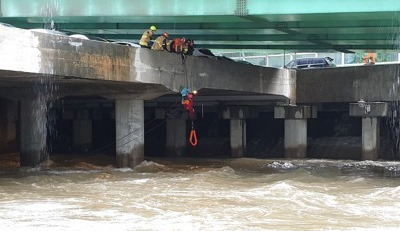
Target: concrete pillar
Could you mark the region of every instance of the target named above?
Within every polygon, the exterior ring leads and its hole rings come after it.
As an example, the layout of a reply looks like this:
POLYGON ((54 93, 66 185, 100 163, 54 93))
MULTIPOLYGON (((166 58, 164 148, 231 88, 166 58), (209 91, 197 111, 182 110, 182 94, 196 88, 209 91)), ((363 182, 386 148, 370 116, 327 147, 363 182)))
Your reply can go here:
POLYGON ((236 158, 246 157, 246 138, 247 140, 246 133, 246 119, 255 118, 257 117, 257 111, 256 107, 246 106, 230 106, 225 108, 222 112, 222 117, 225 119, 230 119, 230 139, 231 153, 231 157, 236 158))
POLYGON ((366 102, 361 100, 357 103, 351 103, 349 106, 349 112, 350 116, 362 117, 362 149, 361 160, 375 160, 379 159, 380 141, 380 117, 384 117, 387 116, 388 107, 387 103, 383 102, 366 102))
POLYGON ((17 129, 18 107, 18 101, 14 101, 2 99, 0 101, 0 153, 16 152, 18 148, 16 144, 17 144, 17 129))
POLYGON ((274 108, 274 118, 280 118, 285 119, 284 126, 284 154, 285 158, 306 158, 307 154, 307 118, 317 118, 317 112, 316 108, 308 106, 290 105, 285 106, 278 106, 274 108))
POLYGON ((245 156, 246 154, 246 120, 244 119, 231 119, 230 122, 230 137, 231 153, 231 157, 236 158, 240 158, 245 156))
POLYGON ((363 118, 362 119, 362 154, 361 159, 364 160, 377 160, 380 148, 380 118, 376 117, 373 118, 367 117, 363 118))
POLYGON ((307 119, 285 119, 284 126, 284 142, 285 158, 298 158, 296 159, 306 158, 307 148, 307 119))
POLYGON ((46 102, 42 100, 34 99, 36 100, 21 100, 20 129, 20 134, 21 138, 20 145, 20 166, 38 166, 38 164, 44 160, 46 149, 46 140, 47 132, 46 128, 47 118, 47 111, 46 102))
POLYGON ((74 120, 73 121, 73 149, 79 151, 88 151, 91 149, 92 145, 92 120, 88 119, 76 119, 74 120))
POLYGON ((179 157, 183 156, 185 152, 187 139, 186 134, 186 119, 166 119, 166 152, 167 156, 172 157, 179 157))
POLYGON ((144 159, 144 104, 143 100, 128 100, 122 99, 120 100, 116 100, 115 105, 116 134, 116 152, 117 166, 121 168, 128 167, 132 168, 137 165, 141 163, 144 159))

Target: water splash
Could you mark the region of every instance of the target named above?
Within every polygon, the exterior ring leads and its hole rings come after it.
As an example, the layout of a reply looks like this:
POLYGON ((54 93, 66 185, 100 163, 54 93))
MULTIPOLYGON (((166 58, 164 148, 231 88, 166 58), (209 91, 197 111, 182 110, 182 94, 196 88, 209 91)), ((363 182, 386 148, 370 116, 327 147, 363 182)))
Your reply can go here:
POLYGON ((59 8, 59 0, 48 0, 42 8, 41 6, 41 13, 43 16, 44 29, 56 30, 55 25, 54 18, 58 16, 59 8))

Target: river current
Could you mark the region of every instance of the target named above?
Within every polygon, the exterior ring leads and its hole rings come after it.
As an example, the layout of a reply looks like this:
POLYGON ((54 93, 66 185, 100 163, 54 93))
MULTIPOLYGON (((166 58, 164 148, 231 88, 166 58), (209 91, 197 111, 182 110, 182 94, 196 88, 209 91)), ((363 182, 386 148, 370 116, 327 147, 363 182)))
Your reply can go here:
POLYGON ((206 159, 152 159, 144 162, 134 169, 119 169, 110 165, 92 164, 83 160, 69 165, 54 165, 33 169, 3 168, 0 172, 0 230, 163 230, 327 230, 400 230, 400 179, 396 177, 400 167, 399 162, 373 162, 314 160, 267 160, 245 159, 218 160, 206 159))

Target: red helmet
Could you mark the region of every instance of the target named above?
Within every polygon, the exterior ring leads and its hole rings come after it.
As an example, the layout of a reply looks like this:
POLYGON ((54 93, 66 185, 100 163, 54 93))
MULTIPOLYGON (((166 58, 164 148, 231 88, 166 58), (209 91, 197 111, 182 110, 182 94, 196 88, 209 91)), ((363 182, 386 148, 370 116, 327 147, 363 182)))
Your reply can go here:
POLYGON ((185 36, 184 38, 183 36, 181 39, 182 42, 185 42, 186 40, 185 36))
POLYGON ((164 32, 163 35, 164 37, 168 38, 169 36, 167 32, 164 32))

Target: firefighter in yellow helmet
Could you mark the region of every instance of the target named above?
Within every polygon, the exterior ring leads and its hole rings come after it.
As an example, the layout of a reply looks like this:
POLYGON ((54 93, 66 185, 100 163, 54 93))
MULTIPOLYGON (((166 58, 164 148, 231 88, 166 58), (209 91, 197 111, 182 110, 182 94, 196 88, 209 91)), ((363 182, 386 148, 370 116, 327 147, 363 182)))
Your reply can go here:
POLYGON ((139 40, 139 44, 143 47, 145 47, 149 48, 149 43, 151 40, 156 30, 156 28, 153 24, 149 29, 145 31, 141 37, 140 42, 139 40))
POLYGON ((164 32, 162 35, 157 37, 154 42, 151 48, 153 50, 161 51, 165 49, 167 49, 168 38, 169 36, 167 32, 164 32))

